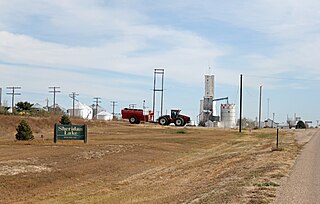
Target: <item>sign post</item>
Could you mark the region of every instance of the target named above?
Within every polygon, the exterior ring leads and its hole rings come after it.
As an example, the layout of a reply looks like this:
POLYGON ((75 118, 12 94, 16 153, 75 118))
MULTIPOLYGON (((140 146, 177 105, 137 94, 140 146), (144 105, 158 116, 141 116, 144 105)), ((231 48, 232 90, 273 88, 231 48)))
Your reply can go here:
POLYGON ((57 143, 57 140, 84 140, 84 144, 88 142, 87 129, 87 125, 67 125, 55 124, 54 129, 54 143, 57 143))

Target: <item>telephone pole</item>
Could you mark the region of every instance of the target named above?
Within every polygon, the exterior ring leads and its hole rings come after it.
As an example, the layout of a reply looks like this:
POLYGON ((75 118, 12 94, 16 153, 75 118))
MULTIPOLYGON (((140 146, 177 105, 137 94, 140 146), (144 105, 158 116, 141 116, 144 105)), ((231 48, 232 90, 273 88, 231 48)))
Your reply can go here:
POLYGON ((134 109, 136 106, 136 104, 129 104, 129 108, 130 108, 134 109))
POLYGON ((12 107, 12 114, 14 111, 14 97, 17 95, 21 95, 21 93, 16 93, 17 88, 18 89, 22 89, 21 88, 20 86, 11 86, 6 88, 8 89, 6 90, 11 90, 13 91, 6 94, 11 95, 12 95, 12 104, 11 109, 12 107))
POLYGON ((49 111, 49 99, 47 98, 45 99, 47 111, 49 111))
POLYGON ((241 73, 240 78, 240 110, 239 125, 239 131, 241 134, 242 130, 242 101, 243 99, 242 100, 243 95, 242 97, 243 86, 242 82, 243 80, 243 76, 241 73))
POLYGON ((71 97, 73 101, 73 110, 72 115, 74 118, 75 104, 76 99, 77 101, 76 96, 80 95, 75 92, 71 92, 73 93, 69 94, 69 97, 71 97))
MULTIPOLYGON (((115 106, 117 106, 117 101, 111 101, 112 111, 113 109, 112 113, 114 119, 115 117, 115 106)), ((129 106, 132 105, 136 105, 134 104, 130 104, 129 106)), ((133 107, 134 109, 134 106, 133 107)))
POLYGON ((53 107, 55 113, 56 111, 56 93, 60 93, 61 91, 57 89, 60 89, 60 87, 52 86, 54 87, 50 87, 48 88, 52 90, 49 90, 49 93, 53 93, 53 107))
POLYGON ((95 107, 95 119, 99 119, 97 118, 98 112, 98 107, 100 102, 101 104, 101 98, 99 97, 94 97, 95 107))
POLYGON ((2 88, 0 88, 0 113, 2 110, 2 88))
POLYGON ((262 99, 262 84, 260 87, 260 91, 259 106, 259 123, 258 127, 261 128, 261 113, 262 99))

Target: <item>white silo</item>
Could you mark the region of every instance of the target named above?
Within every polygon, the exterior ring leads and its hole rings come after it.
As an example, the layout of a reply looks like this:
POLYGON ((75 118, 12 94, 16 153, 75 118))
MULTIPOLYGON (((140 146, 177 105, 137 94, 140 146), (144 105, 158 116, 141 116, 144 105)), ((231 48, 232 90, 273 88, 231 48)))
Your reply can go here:
POLYGON ((221 126, 225 128, 235 128, 236 126, 236 105, 234 104, 221 104, 221 126))

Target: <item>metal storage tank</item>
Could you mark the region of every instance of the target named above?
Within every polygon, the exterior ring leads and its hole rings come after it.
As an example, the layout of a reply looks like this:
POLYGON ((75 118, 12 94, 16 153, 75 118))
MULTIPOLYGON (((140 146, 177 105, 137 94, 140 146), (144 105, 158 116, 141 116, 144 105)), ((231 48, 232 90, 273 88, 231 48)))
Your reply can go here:
POLYGON ((222 124, 221 125, 225 128, 232 128, 236 127, 236 105, 234 104, 221 104, 221 120, 222 124))

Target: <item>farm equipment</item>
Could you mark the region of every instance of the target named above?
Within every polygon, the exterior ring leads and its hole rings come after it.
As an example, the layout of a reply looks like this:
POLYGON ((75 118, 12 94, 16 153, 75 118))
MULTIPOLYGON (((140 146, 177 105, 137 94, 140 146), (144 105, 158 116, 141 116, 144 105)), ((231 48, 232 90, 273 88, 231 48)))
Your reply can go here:
POLYGON ((190 118, 191 117, 180 114, 180 111, 182 110, 171 110, 171 116, 169 115, 164 115, 159 117, 158 122, 161 125, 168 125, 172 123, 173 123, 177 126, 183 126, 190 122, 190 118))
POLYGON ((142 121, 147 122, 151 120, 153 116, 153 112, 151 111, 144 111, 143 109, 125 108, 121 110, 122 118, 124 119, 128 119, 131 124, 138 124, 142 121))

